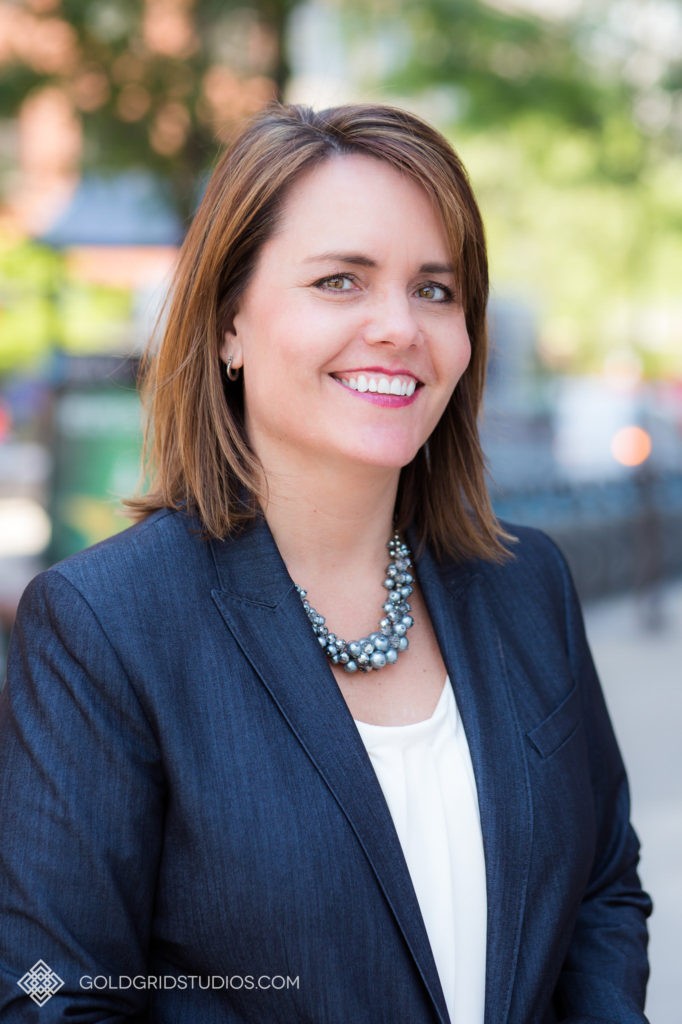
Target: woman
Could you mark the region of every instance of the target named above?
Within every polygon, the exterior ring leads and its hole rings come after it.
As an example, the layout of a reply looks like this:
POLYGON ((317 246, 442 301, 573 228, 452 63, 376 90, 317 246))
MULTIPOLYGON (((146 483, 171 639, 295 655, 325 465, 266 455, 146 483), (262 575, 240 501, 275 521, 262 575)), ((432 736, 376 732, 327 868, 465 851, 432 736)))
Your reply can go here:
POLYGON ((3 704, 3 899, 4 926, 2 1021, 35 1019, 18 981, 39 958, 64 982, 35 1020, 194 1022, 484 1022, 643 1021, 648 899, 636 878, 637 842, 629 826, 627 782, 587 647, 569 571, 551 542, 531 530, 503 531, 490 511, 476 426, 485 370, 486 255, 481 220, 462 165, 441 136, 410 113, 357 105, 322 112, 276 106, 252 122, 219 164, 182 250, 162 343, 148 373, 153 471, 148 495, 134 502, 140 524, 36 578, 22 599, 3 704))

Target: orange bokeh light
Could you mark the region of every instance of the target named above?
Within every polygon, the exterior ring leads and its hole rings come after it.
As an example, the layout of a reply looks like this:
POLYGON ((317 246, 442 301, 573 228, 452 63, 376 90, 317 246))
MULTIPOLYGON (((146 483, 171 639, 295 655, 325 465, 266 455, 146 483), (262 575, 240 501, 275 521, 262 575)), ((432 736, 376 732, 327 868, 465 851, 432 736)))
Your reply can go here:
POLYGON ((618 430, 613 437, 611 444, 611 452, 614 458, 624 466, 635 467, 643 464, 652 452, 652 443, 650 435, 643 428, 636 426, 627 426, 618 430))

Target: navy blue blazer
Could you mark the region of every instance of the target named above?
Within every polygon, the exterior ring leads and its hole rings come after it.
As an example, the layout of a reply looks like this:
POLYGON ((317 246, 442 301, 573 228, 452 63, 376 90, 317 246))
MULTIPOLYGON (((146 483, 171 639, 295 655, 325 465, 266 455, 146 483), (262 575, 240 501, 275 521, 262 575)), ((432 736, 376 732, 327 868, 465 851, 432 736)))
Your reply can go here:
MULTIPOLYGON (((1 699, 0 766, 0 912, 2 916, 0 1022, 123 1021, 187 1024, 447 1024, 448 1015, 417 901, 386 803, 355 725, 313 634, 269 530, 262 519, 235 540, 207 542, 186 514, 165 511, 36 577, 22 599, 10 651, 8 682, 1 699), (63 986, 39 1009, 17 982, 40 958, 63 980, 63 986)), ((586 642, 581 615, 565 563, 549 539, 534 531, 520 530, 515 559, 505 564, 436 562, 427 551, 417 561, 417 573, 461 713, 476 775, 486 862, 488 918, 485 1024, 554 1024, 559 1021, 641 1023, 647 969, 645 920, 651 906, 637 878, 638 843, 630 827, 626 777, 586 642)))

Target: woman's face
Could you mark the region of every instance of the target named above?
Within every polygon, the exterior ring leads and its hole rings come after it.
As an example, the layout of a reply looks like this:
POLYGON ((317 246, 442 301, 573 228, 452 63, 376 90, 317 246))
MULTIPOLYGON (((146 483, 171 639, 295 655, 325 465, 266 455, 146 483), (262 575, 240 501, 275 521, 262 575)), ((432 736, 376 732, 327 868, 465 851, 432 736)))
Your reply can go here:
POLYGON ((380 160, 360 155, 334 156, 296 182, 288 197, 276 232, 263 247, 221 351, 224 361, 232 354, 234 367, 243 367, 247 435, 265 468, 284 473, 317 468, 371 466, 398 469, 409 463, 434 429, 470 359, 470 345, 444 231, 426 193, 411 180, 380 160))

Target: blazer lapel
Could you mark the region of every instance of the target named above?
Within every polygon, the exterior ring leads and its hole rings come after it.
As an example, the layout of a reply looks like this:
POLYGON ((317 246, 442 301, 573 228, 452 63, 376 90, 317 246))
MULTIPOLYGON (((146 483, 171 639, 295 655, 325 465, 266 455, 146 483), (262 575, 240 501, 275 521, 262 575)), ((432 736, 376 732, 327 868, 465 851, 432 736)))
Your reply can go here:
POLYGON ((388 808, 354 722, 312 631, 300 600, 263 518, 236 540, 212 543, 213 551, 222 589, 213 591, 213 597, 225 621, 242 650, 334 796, 363 848, 413 957, 442 1024, 448 1021, 447 1009, 419 907, 388 808))
POLYGON ((521 935, 532 840, 532 809, 523 735, 518 727, 502 648, 492 612, 486 603, 483 579, 467 566, 440 568, 426 551, 417 562, 417 574, 454 690, 470 750, 477 785, 486 867, 487 897, 487 946, 485 1024, 495 1024, 507 1020, 521 935))

